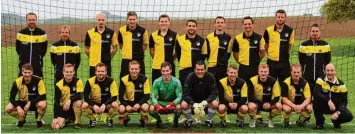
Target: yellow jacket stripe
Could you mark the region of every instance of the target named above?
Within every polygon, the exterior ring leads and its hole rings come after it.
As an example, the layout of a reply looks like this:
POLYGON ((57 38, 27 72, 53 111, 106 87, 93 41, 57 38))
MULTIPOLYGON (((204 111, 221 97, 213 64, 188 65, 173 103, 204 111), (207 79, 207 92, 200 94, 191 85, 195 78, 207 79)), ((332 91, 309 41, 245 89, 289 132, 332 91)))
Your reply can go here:
POLYGON ((42 35, 29 35, 18 33, 17 32, 17 36, 16 39, 22 42, 35 43, 42 43, 47 41, 48 39, 46 34, 42 35))

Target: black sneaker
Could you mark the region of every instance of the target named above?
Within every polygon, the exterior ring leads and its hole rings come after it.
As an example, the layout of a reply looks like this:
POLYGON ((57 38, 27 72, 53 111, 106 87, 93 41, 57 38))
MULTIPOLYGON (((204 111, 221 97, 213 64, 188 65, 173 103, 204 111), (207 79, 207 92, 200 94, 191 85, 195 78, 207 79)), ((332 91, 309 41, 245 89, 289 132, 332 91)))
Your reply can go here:
POLYGON ((140 119, 140 127, 144 128, 146 123, 147 122, 143 119, 140 119))
POLYGON ((207 121, 206 119, 205 123, 207 127, 212 128, 213 128, 213 121, 211 120, 212 121, 207 121))
POLYGON ((82 127, 81 124, 77 123, 75 125, 74 123, 74 128, 79 129, 83 128, 82 127))
POLYGON ((304 121, 304 123, 308 124, 310 120, 311 117, 306 117, 304 121))
MULTIPOLYGON (((284 128, 288 128, 290 124, 289 125, 289 121, 290 120, 286 119, 284 120, 283 121, 283 126, 284 128)), ((299 121, 296 121, 296 125, 297 123, 299 121)))
POLYGON ((333 123, 334 128, 339 129, 341 129, 341 125, 338 123, 333 123))
POLYGON ((96 121, 97 120, 90 120, 89 123, 89 127, 91 128, 95 127, 96 121))
POLYGON ((320 130, 324 129, 323 126, 318 125, 313 128, 315 130, 320 130))
POLYGON ((21 120, 23 121, 18 121, 17 126, 18 127, 23 127, 23 126, 26 122, 26 120, 21 120))
POLYGON ((244 120, 242 119, 237 119, 236 122, 238 127, 242 128, 244 125, 244 120))
POLYGON ((186 120, 184 124, 185 129, 186 128, 190 128, 192 126, 192 122, 194 121, 191 120, 186 120))
POLYGON ((173 122, 173 126, 174 128, 178 128, 179 123, 178 125, 178 119, 176 119, 174 118, 173 122))
POLYGON ((107 126, 109 127, 113 127, 113 120, 112 119, 110 120, 105 121, 107 122, 107 126))
POLYGON ((43 127, 43 125, 42 121, 38 121, 36 122, 37 124, 37 128, 39 128, 43 127))
POLYGON ((220 122, 220 126, 221 128, 225 128, 227 126, 226 121, 227 120, 221 120, 220 122))
POLYGON ((164 128, 162 124, 162 120, 157 120, 156 123, 156 128, 164 128))

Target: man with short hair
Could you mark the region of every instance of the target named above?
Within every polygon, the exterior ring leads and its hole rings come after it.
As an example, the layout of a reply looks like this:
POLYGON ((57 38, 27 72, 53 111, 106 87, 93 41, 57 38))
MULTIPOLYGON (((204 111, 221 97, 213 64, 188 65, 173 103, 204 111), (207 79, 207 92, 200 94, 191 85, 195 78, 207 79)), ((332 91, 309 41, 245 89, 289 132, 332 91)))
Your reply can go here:
POLYGON ((190 73, 187 77, 184 85, 183 94, 183 99, 181 105, 181 107, 186 118, 184 125, 186 128, 190 128, 192 124, 192 108, 195 115, 198 115, 198 119, 205 115, 205 110, 207 110, 207 114, 205 123, 207 127, 213 127, 213 122, 212 120, 215 114, 218 107, 218 103, 216 99, 218 95, 218 90, 216 85, 216 81, 212 73, 206 72, 206 67, 205 63, 201 60, 195 62, 194 67, 194 72, 190 73))
POLYGON ((171 75, 172 71, 172 65, 168 62, 163 62, 161 65, 161 72, 162 76, 155 80, 153 84, 153 88, 150 96, 151 98, 150 115, 156 119, 157 119, 156 126, 158 128, 162 128, 162 121, 159 114, 166 114, 173 113, 175 114, 173 122, 174 122, 174 127, 178 127, 178 120, 181 114, 181 107, 180 105, 182 97, 182 89, 180 81, 175 77, 171 75))
POLYGON ((130 116, 129 118, 128 113, 136 112, 140 112, 141 117, 140 122, 140 127, 145 127, 146 123, 148 122, 148 118, 149 106, 148 101, 150 98, 150 93, 151 93, 150 89, 149 80, 147 77, 140 73, 140 68, 141 70, 140 64, 138 61, 132 60, 134 61, 129 62, 129 74, 121 78, 121 80, 119 92, 119 99, 121 103, 119 108, 120 118, 118 122, 120 124, 124 124, 122 125, 127 126, 129 121, 130 121, 130 116))
POLYGON ((330 63, 331 59, 331 52, 329 44, 325 41, 319 38, 321 33, 319 25, 316 23, 311 26, 310 33, 310 39, 306 41, 303 42, 299 47, 299 61, 302 66, 302 70, 304 70, 303 75, 304 78, 309 82, 311 90, 312 94, 313 88, 317 79, 319 78, 323 78, 325 74, 325 66, 330 63))
POLYGON ((203 60, 204 60, 205 56, 207 53, 207 48, 205 44, 204 46, 205 39, 201 36, 197 34, 197 24, 196 20, 188 20, 185 26, 186 34, 182 35, 178 37, 176 47, 175 49, 176 53, 179 63, 180 70, 179 72, 179 76, 180 82, 184 84, 187 76, 194 71, 193 66, 195 65, 196 61, 203 60))
MULTIPOLYGON (((60 40, 52 44, 51 51, 51 61, 54 67, 55 71, 55 83, 56 83, 63 78, 63 66, 66 64, 72 64, 74 67, 76 72, 79 67, 81 58, 80 57, 80 48, 77 43, 73 42, 75 41, 70 40, 70 35, 71 29, 69 25, 62 25, 59 30, 60 40)), ((77 76, 76 75, 74 72, 75 76, 77 76)))
POLYGON ((254 25, 253 27, 254 21, 250 16, 248 16, 243 18, 242 25, 243 23, 244 32, 237 35, 233 43, 233 55, 235 59, 239 64, 238 76, 247 82, 249 82, 250 78, 258 74, 258 66, 265 54, 265 42, 263 37, 257 33, 253 31, 254 25))
POLYGON ((146 29, 141 26, 137 24, 138 18, 137 13, 133 11, 129 11, 127 14, 126 23, 128 24, 121 27, 118 32, 118 41, 119 39, 120 48, 122 51, 122 59, 121 64, 120 79, 128 74, 129 74, 129 62, 133 61, 134 60, 138 61, 140 64, 140 73, 144 75, 145 75, 144 53, 149 43, 149 35, 146 29))
POLYGON ((10 96, 9 100, 10 102, 6 107, 6 111, 10 116, 14 117, 19 120, 18 121, 17 126, 19 127, 23 127, 23 126, 26 122, 26 116, 28 111, 35 111, 35 116, 37 123, 37 127, 43 127, 42 121, 41 121, 46 111, 47 106, 46 103, 46 92, 45 85, 43 81, 40 77, 33 75, 33 69, 31 65, 32 64, 27 63, 23 65, 22 66, 22 76, 21 76, 15 80, 13 84, 10 92, 10 96), (16 99, 16 95, 18 95, 19 100, 14 100, 16 99))
POLYGON ((75 120, 74 124, 76 129, 77 128, 81 128, 80 122, 81 114, 81 109, 82 101, 81 103, 82 96, 83 90, 84 92, 82 80, 78 79, 80 78, 75 77, 75 69, 74 65, 70 64, 65 64, 62 72, 64 77, 56 83, 55 88, 55 95, 54 100, 55 98, 54 109, 54 118, 52 122, 52 129, 60 129, 62 128, 69 122, 74 118, 75 120))
POLYGON ((283 126, 286 128, 290 127, 289 126, 289 116, 290 118, 292 112, 297 112, 295 113, 301 114, 296 122, 296 123, 299 127, 304 126, 310 115, 312 111, 311 97, 311 93, 309 85, 307 81, 301 77, 302 75, 301 67, 302 68, 300 64, 292 64, 291 67, 291 76, 284 80, 284 82, 280 84, 281 88, 282 102, 283 106, 283 126))
POLYGON ((314 95, 313 93, 314 98, 313 105, 314 113, 316 121, 316 127, 313 129, 322 129, 325 122, 324 114, 331 114, 331 120, 335 128, 339 129, 341 128, 341 124, 352 121, 353 117, 352 113, 351 113, 347 107, 348 101, 348 91, 343 81, 336 77, 336 69, 334 65, 330 63, 325 66, 326 73, 324 78, 318 78, 315 85, 314 90, 314 95))
POLYGON ((18 32, 16 38, 16 51, 19 57, 19 62, 18 66, 19 70, 19 76, 23 75, 22 74, 22 65, 29 63, 33 68, 33 75, 40 76, 38 77, 43 77, 43 60, 47 50, 48 42, 47 35, 45 31, 40 28, 36 25, 37 20, 37 16, 35 13, 31 12, 27 14, 26 15, 26 19, 27 27, 18 32))
POLYGON ((152 82, 161 76, 160 64, 161 65, 165 60, 165 62, 169 62, 172 66, 172 70, 171 75, 175 76, 175 66, 174 61, 176 57, 175 52, 174 54, 174 49, 178 35, 177 33, 173 31, 169 28, 170 24, 170 17, 166 14, 162 14, 159 18, 159 30, 156 31, 151 34, 149 39, 149 43, 150 53, 153 59, 152 68, 152 82))
POLYGON ((91 77, 95 76, 95 72, 96 66, 99 63, 103 63, 106 65, 107 69, 107 75, 109 76, 113 75, 111 73, 112 70, 111 65, 111 59, 113 58, 117 51, 117 46, 118 42, 116 33, 111 29, 106 26, 107 22, 107 19, 105 15, 106 14, 100 13, 96 15, 96 24, 95 28, 90 29, 86 34, 85 41, 85 52, 89 59, 90 73, 90 77, 91 77), (111 51, 111 47, 112 45, 112 49, 111 51))
POLYGON ((218 84, 219 80, 227 76, 226 73, 228 62, 232 48, 232 38, 224 29, 226 25, 225 22, 225 18, 221 16, 217 16, 215 20, 215 31, 207 35, 206 39, 205 44, 207 48, 208 71, 209 72, 211 72, 215 77, 218 84))
POLYGON ((289 26, 285 24, 286 18, 286 14, 285 10, 281 9, 277 10, 275 14, 276 24, 268 27, 265 31, 264 34, 264 38, 266 43, 265 47, 265 51, 267 52, 268 57, 267 64, 269 65, 270 69, 270 76, 271 76, 279 81, 279 83, 283 82, 286 78, 290 76, 290 64, 289 60, 290 56, 289 52, 291 51, 292 46, 294 42, 295 32, 295 30, 289 26))
POLYGON ((107 122, 108 127, 113 127, 113 117, 118 114, 118 111, 119 105, 117 101, 118 91, 116 82, 112 78, 107 75, 107 66, 103 63, 98 63, 95 68, 95 76, 92 77, 87 80, 84 90, 84 101, 81 108, 82 108, 82 114, 86 116, 90 119, 89 123, 89 127, 91 128, 95 127, 96 121, 95 117, 94 117, 93 113, 98 114, 109 113, 107 117, 106 124, 107 122))
POLYGON ((248 96, 248 88, 246 82, 242 79, 238 77, 238 68, 236 65, 232 64, 228 66, 227 73, 227 77, 223 78, 224 79, 219 80, 218 88, 219 102, 218 110, 218 114, 221 120, 220 125, 222 127, 226 127, 226 120, 225 118, 228 113, 236 113, 237 117, 236 122, 238 127, 243 127, 244 119, 245 116, 248 112, 247 102, 248 96))
POLYGON ((263 64, 259 64, 258 71, 258 75, 253 77, 250 79, 249 90, 248 94, 249 100, 248 105, 250 118, 249 127, 254 128, 256 123, 255 116, 258 112, 265 111, 269 112, 268 120, 267 121, 269 129, 274 127, 272 120, 273 118, 281 113, 282 109, 282 105, 279 101, 280 97, 280 88, 278 83, 277 80, 270 76, 269 75, 269 67, 267 64, 261 63, 263 64))

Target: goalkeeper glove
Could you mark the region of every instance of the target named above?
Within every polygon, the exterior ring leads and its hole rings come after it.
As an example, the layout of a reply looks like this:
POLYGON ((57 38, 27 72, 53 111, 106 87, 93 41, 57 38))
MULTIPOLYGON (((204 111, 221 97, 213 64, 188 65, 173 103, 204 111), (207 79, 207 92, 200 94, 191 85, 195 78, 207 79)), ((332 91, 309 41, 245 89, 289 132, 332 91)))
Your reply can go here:
POLYGON ((163 113, 167 110, 159 104, 156 104, 155 106, 155 110, 159 113, 163 113))
POLYGON ((168 105, 164 108, 166 108, 167 112, 173 112, 175 107, 174 103, 172 102, 168 102, 168 105))

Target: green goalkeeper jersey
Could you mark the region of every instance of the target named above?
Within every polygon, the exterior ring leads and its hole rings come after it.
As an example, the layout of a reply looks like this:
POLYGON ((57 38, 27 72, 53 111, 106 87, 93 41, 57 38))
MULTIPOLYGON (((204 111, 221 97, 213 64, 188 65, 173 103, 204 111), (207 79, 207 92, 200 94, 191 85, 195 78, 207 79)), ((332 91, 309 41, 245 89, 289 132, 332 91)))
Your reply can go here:
POLYGON ((182 95, 182 87, 180 82, 179 79, 175 78, 176 77, 171 76, 171 79, 169 83, 164 83, 164 80, 160 77, 154 81, 153 86, 153 88, 151 92, 151 101, 153 105, 155 105, 159 103, 160 105, 165 106, 169 103, 167 102, 173 102, 175 106, 176 105, 181 103, 182 95))

